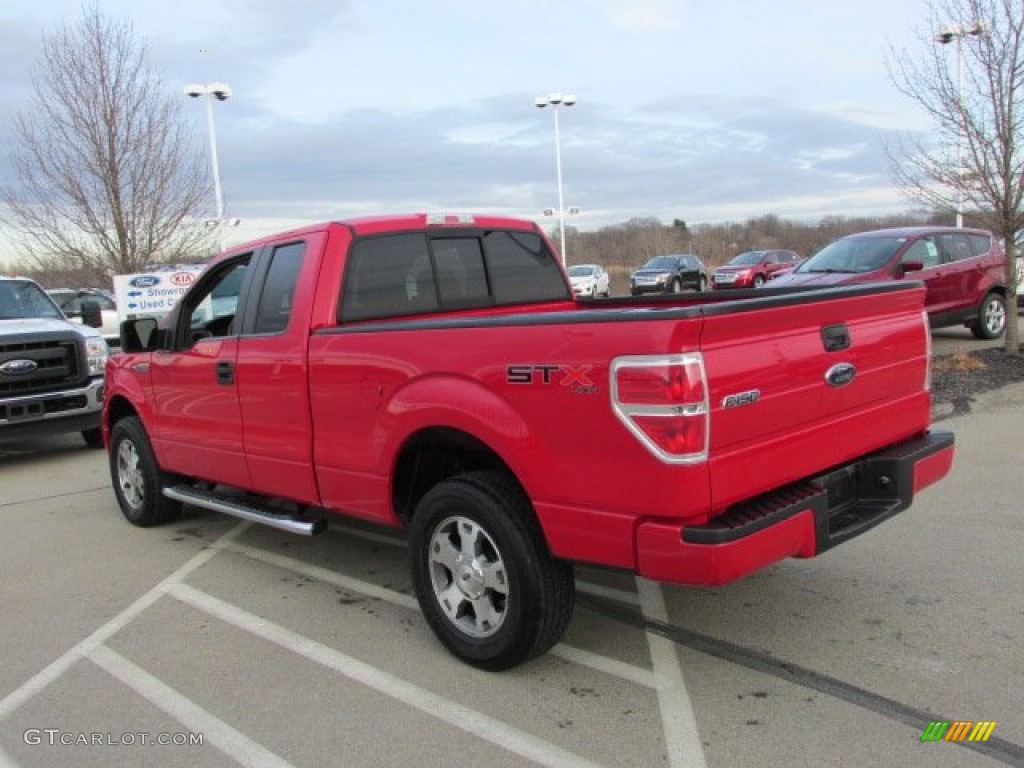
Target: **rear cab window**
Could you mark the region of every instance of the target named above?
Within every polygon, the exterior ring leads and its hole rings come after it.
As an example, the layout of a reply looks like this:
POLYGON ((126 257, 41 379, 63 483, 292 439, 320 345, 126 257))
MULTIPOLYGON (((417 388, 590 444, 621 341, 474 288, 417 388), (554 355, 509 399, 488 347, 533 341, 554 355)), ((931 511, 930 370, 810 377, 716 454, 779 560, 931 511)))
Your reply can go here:
POLYGON ((305 242, 297 242, 276 246, 273 250, 265 281, 260 294, 255 321, 254 334, 276 334, 286 330, 290 319, 298 277, 305 253, 305 242))
POLYGON ((524 231, 486 230, 448 230, 428 233, 416 232, 369 236, 355 241, 349 253, 339 314, 341 322, 495 306, 536 303, 571 299, 571 294, 556 260, 540 234, 524 231))

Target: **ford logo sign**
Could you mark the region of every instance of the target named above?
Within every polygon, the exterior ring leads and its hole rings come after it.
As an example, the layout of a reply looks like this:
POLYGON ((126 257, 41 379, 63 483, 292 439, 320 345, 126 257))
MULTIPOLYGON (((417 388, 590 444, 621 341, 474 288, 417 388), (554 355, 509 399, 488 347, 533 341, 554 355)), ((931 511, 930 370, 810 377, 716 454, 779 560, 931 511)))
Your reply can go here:
POLYGON ((34 360, 28 359, 13 359, 0 364, 0 373, 10 376, 16 376, 25 375, 35 371, 39 366, 34 360))
POLYGON ((129 282, 132 287, 139 288, 145 288, 154 286, 160 283, 160 278, 153 275, 142 275, 132 278, 129 282))
POLYGON ((848 384, 855 378, 856 372, 856 367, 849 363, 843 362, 832 366, 825 374, 825 380, 828 385, 834 387, 840 387, 848 384))

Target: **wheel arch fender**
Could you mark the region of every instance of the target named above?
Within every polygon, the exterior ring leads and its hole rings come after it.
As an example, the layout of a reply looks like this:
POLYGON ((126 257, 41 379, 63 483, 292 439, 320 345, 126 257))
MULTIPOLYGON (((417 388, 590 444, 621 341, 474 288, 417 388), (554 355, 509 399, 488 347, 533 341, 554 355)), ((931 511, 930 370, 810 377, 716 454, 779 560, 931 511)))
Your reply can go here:
POLYGON ((391 458, 390 474, 393 510, 398 519, 407 521, 420 497, 438 482, 460 473, 490 469, 503 470, 515 480, 530 498, 531 468, 539 460, 535 457, 528 459, 528 455, 536 452, 535 437, 522 415, 505 399, 479 382, 468 377, 432 376, 414 381, 396 392, 385 407, 391 438, 383 454, 391 458))

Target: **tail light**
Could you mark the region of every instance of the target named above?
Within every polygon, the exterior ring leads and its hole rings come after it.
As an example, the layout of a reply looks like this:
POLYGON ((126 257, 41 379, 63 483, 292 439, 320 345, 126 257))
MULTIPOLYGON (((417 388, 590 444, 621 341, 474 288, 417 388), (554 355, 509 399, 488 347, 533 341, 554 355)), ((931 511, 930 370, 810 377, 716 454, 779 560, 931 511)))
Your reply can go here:
POLYGON ((614 359, 611 366, 610 383, 613 409, 616 415, 636 438, 658 458, 669 463, 694 463, 706 460, 709 437, 709 406, 703 358, 699 353, 664 356, 627 356, 614 359))

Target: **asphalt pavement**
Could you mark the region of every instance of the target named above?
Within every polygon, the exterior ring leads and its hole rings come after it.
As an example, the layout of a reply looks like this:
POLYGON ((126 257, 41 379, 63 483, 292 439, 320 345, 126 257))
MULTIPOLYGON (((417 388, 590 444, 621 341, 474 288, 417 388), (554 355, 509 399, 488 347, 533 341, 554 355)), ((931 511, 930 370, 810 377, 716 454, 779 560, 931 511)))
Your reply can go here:
POLYGON ((814 560, 788 560, 735 584, 714 588, 665 587, 614 571, 579 568, 576 612, 563 643, 543 658, 503 674, 485 674, 452 660, 432 637, 412 599, 403 539, 393 533, 339 521, 321 536, 303 539, 195 509, 160 529, 140 530, 122 520, 109 486, 105 454, 83 448, 78 436, 0 447, 0 606, 0 766, 399 766, 714 766, 1024 766, 1024 609, 1022 605, 1024 514, 1020 477, 1024 420, 1024 383, 979 396, 970 413, 941 422, 958 436, 953 473, 894 520, 814 560), (920 738, 932 721, 995 722, 988 742, 923 742, 920 738))

